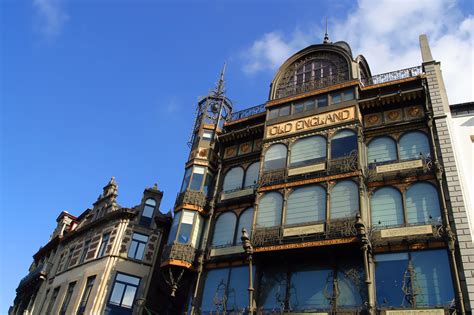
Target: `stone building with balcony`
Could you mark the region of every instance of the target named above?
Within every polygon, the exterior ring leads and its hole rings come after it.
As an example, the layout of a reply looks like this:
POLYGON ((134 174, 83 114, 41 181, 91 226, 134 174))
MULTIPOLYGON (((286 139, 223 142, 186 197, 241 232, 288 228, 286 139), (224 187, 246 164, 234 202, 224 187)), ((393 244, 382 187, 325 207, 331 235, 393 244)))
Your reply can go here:
POLYGON ((232 102, 225 96, 223 74, 215 90, 198 103, 181 190, 177 197, 169 237, 161 258, 161 265, 169 296, 160 296, 161 303, 168 305, 166 314, 272 314, 276 313, 353 314, 470 314, 474 295, 474 263, 473 246, 450 133, 450 112, 439 63, 432 58, 426 37, 421 35, 420 44, 423 63, 414 67, 373 76, 363 55, 355 56, 346 42, 331 43, 326 37, 323 43, 310 46, 296 53, 283 63, 272 81, 268 100, 263 104, 238 112, 232 112, 232 102))
POLYGON ((155 264, 162 250, 162 245, 165 241, 171 220, 171 214, 163 214, 158 210, 163 194, 156 186, 145 189, 140 204, 131 208, 121 207, 117 202, 117 185, 113 177, 105 187, 91 209, 87 209, 77 217, 63 210, 57 219, 57 226, 50 239, 34 256, 28 275, 21 280, 17 289, 17 296, 8 314, 134 314, 157 309, 154 297, 159 289, 158 282, 160 271, 159 264, 155 264))

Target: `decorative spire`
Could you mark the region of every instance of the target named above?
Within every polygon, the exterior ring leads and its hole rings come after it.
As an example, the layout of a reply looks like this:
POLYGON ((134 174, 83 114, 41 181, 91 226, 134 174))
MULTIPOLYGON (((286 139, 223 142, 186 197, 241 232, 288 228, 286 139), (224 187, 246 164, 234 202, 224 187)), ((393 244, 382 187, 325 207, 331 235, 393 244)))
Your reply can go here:
POLYGON ((325 44, 330 43, 328 33, 328 29, 327 16, 326 18, 326 30, 323 42, 325 44))
POLYGON ((224 76, 226 68, 226 63, 224 63, 220 76, 219 80, 216 85, 216 89, 215 94, 218 96, 220 96, 224 94, 225 92, 225 85, 224 76))

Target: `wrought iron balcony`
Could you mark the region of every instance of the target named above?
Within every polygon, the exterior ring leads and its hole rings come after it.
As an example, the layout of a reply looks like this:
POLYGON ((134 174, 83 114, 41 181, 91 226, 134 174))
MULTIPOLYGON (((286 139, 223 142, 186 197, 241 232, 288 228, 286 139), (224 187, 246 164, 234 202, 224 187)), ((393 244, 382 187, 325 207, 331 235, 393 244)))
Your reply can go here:
POLYGON ((395 178, 401 175, 405 177, 410 176, 414 176, 428 173, 434 171, 437 167, 435 162, 429 156, 425 156, 420 154, 420 157, 418 158, 407 160, 401 160, 389 161, 381 162, 369 163, 368 167, 366 171, 367 182, 373 182, 386 180, 395 178))
POLYGON ((162 261, 171 260, 177 260, 189 263, 189 264, 193 264, 196 256, 196 249, 192 246, 188 244, 182 244, 177 242, 173 242, 173 243, 165 245, 162 255, 162 261))
POLYGON ((330 175, 355 171, 358 169, 358 155, 357 151, 352 151, 351 153, 344 157, 330 160, 328 160, 328 165, 327 169, 328 175, 330 175))
POLYGON ((258 114, 263 113, 266 111, 265 104, 261 104, 256 106, 252 107, 233 113, 232 114, 230 119, 229 122, 236 121, 241 119, 250 117, 258 114))
POLYGON ((271 185, 280 184, 286 181, 287 177, 286 172, 286 168, 283 168, 279 169, 267 171, 262 172, 262 173, 259 178, 259 186, 266 186, 271 185))
POLYGON ((177 194, 177 198, 175 204, 175 208, 181 205, 186 204, 191 204, 197 206, 198 206, 204 209, 207 205, 208 203, 208 199, 204 193, 199 191, 192 191, 188 190, 177 194))
POLYGON ((422 74, 422 66, 416 66, 414 67, 408 68, 394 71, 386 73, 376 75, 369 78, 362 79, 361 82, 364 86, 368 86, 373 85, 380 84, 384 83, 418 76, 422 74))
POLYGON ((44 280, 48 274, 52 266, 52 264, 48 262, 49 263, 42 263, 40 264, 35 268, 26 276, 20 281, 17 291, 20 291, 28 285, 34 281, 39 280, 44 280))

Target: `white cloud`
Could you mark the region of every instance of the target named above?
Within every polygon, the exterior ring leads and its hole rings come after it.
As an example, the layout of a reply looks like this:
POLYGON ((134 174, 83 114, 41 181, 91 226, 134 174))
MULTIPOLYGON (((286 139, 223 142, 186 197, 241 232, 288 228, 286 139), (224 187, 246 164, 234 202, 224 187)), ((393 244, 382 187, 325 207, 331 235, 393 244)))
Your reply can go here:
MULTIPOLYGON (((355 10, 345 15, 342 20, 330 19, 330 39, 334 41, 343 40, 349 42, 354 55, 363 54, 369 63, 373 74, 388 72, 421 64, 421 54, 419 49, 418 38, 421 33, 428 35, 434 59, 441 62, 450 103, 466 102, 474 99, 472 90, 474 69, 473 64, 474 16, 464 16, 457 3, 452 0, 430 0, 408 1, 382 0, 378 1, 360 0, 355 10)), ((245 63, 243 69, 245 73, 251 74, 264 70, 275 70, 292 54, 310 44, 322 42, 323 32, 320 28, 315 26, 303 32, 299 30, 288 36, 284 36, 281 32, 272 32, 265 34, 251 45, 243 54, 245 63)))
POLYGON ((69 16, 63 9, 61 5, 60 0, 33 0, 34 7, 36 8, 39 19, 39 23, 38 26, 39 30, 46 38, 51 39, 59 35, 60 34, 65 23, 69 20, 69 16))

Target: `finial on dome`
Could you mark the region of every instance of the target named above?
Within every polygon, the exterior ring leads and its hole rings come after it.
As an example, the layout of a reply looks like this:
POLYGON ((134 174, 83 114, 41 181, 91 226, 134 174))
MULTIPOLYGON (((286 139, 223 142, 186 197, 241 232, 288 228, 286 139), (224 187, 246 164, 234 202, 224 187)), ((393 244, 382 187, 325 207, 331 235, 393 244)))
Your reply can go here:
POLYGON ((327 16, 326 19, 326 30, 325 35, 323 41, 324 44, 330 43, 328 33, 328 29, 327 16))
POLYGON ((223 68, 222 68, 219 80, 216 85, 216 95, 221 95, 225 93, 225 85, 224 76, 226 68, 226 63, 224 63, 223 68))

